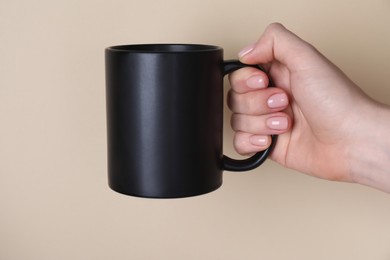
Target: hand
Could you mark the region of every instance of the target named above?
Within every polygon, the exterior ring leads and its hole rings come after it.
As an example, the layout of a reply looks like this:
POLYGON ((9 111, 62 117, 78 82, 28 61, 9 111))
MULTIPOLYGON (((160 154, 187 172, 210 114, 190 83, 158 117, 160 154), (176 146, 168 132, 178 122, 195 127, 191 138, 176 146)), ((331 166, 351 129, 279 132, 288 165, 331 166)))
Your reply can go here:
MULTIPOLYGON (((235 133, 234 147, 241 154, 248 154, 263 150, 269 146, 271 133, 279 135, 276 145, 271 155, 272 159, 284 166, 324 179, 363 183, 390 191, 390 178, 388 173, 385 185, 374 183, 373 178, 355 167, 364 166, 360 157, 366 155, 362 148, 366 148, 367 137, 378 131, 372 128, 374 118, 378 116, 378 111, 384 115, 389 116, 389 109, 371 99, 339 69, 309 44, 279 24, 271 24, 260 38, 257 43, 246 48, 239 54, 241 62, 248 64, 260 64, 265 68, 275 84, 275 88, 266 88, 269 80, 266 74, 254 68, 245 68, 232 73, 230 77, 232 88, 228 96, 228 105, 233 112, 231 123, 235 133)), ((390 161, 390 155, 386 160, 390 161)))

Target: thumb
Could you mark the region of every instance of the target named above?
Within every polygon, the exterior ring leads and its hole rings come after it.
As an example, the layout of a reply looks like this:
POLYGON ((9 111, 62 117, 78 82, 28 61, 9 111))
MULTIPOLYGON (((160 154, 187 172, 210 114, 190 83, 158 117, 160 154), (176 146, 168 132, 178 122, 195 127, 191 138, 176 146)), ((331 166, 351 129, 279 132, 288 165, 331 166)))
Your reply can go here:
POLYGON ((319 52, 312 46, 287 29, 282 24, 274 23, 268 26, 259 40, 255 43, 243 49, 239 54, 240 61, 247 64, 266 64, 277 61, 285 65, 291 70, 298 69, 305 67, 315 62, 318 62, 318 58, 319 52))

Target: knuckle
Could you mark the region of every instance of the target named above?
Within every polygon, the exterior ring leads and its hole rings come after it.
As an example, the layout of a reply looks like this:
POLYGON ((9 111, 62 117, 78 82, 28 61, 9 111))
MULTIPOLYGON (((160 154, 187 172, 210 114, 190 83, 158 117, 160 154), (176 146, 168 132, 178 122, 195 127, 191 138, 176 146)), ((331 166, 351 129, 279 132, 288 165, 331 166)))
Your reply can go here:
POLYGON ((240 131, 238 130, 242 129, 242 123, 241 116, 237 114, 233 114, 231 117, 231 126, 234 131, 240 131))
POLYGON ((235 149, 239 154, 244 155, 248 153, 247 150, 248 150, 246 146, 247 146, 247 142, 245 136, 245 134, 241 132, 239 132, 235 134, 233 144, 235 149))
POLYGON ((240 102, 245 111, 244 112, 251 115, 259 115, 261 114, 263 109, 262 98, 259 92, 258 91, 256 92, 249 93, 243 97, 242 98, 240 102))
POLYGON ((232 88, 233 88, 237 85, 239 78, 239 73, 240 71, 238 70, 236 71, 235 71, 229 74, 228 76, 229 82, 232 88))
POLYGON ((227 94, 227 105, 229 109, 233 111, 234 105, 234 99, 233 101, 234 94, 230 89, 227 94))

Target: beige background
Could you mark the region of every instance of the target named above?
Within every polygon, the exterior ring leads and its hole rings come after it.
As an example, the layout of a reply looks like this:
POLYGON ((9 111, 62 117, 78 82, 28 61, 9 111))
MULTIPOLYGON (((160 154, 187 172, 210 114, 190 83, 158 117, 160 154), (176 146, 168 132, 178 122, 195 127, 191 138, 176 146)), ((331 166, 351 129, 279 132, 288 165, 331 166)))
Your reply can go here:
MULTIPOLYGON (((178 200, 148 200, 123 196, 107 188, 106 167, 105 97, 103 49, 115 44, 154 42, 183 42, 216 44, 224 47, 227 58, 234 58, 240 49, 256 40, 269 22, 279 21, 316 46, 336 63, 366 91, 375 98, 390 104, 389 72, 390 68, 390 0, 267 1, 261 0, 166 0, 162 1, 104 0, 37 0, 33 1, 0 0, 0 260, 93 259, 370 259, 390 260, 390 195, 363 186, 323 181, 284 169, 271 162, 259 169, 247 174, 225 173, 224 184, 220 190, 205 196, 178 200)), ((225 151, 235 157, 231 144, 232 133, 226 121, 225 151)))

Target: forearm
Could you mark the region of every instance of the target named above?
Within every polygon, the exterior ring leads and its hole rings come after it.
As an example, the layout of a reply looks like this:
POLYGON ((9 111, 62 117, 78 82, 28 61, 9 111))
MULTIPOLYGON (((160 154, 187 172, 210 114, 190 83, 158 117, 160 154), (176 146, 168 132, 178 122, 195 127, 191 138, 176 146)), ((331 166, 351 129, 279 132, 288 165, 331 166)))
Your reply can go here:
POLYGON ((364 120, 369 120, 361 124, 363 129, 357 129, 358 135, 360 136, 352 146, 349 153, 350 169, 351 176, 357 183, 368 186, 390 193, 390 107, 376 104, 374 107, 364 120))

